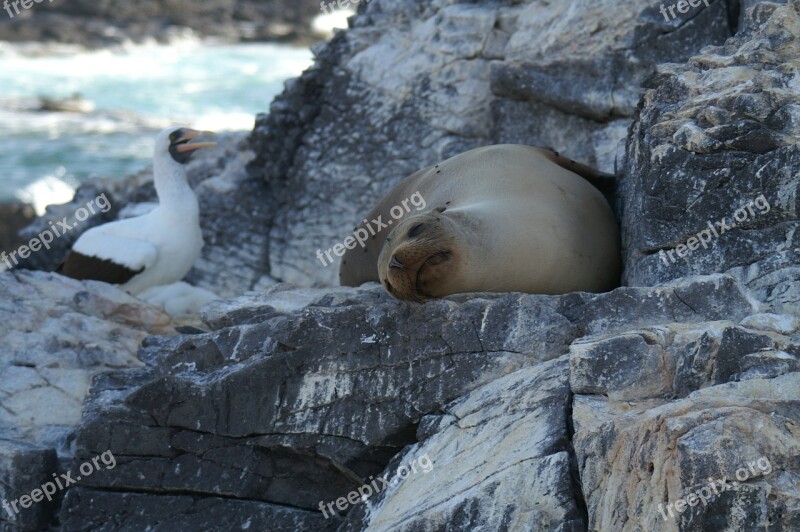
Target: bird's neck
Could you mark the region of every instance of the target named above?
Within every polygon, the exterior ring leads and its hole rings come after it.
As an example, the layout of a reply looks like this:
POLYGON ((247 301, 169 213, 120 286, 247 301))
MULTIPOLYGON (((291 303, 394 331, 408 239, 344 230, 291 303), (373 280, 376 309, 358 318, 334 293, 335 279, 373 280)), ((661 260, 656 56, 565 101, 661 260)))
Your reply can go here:
POLYGON ((182 217, 191 216, 197 216, 199 212, 198 203, 194 192, 188 184, 185 167, 172 161, 164 162, 156 160, 154 164, 155 186, 162 212, 171 213, 182 217))

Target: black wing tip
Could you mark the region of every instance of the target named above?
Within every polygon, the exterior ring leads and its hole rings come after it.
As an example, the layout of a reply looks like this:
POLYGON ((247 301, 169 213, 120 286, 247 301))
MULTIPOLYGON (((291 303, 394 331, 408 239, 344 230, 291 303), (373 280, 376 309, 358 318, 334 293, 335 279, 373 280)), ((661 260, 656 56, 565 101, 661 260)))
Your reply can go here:
POLYGON ((57 272, 67 277, 78 280, 95 280, 118 285, 124 284, 137 275, 143 272, 145 268, 136 271, 108 259, 101 259, 97 257, 83 254, 72 250, 57 272))

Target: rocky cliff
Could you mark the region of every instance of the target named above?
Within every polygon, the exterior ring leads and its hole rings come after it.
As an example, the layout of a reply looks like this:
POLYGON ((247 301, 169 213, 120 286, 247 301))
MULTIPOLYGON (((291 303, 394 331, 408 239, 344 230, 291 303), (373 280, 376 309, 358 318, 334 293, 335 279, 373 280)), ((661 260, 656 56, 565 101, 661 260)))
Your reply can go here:
MULTIPOLYGON (((228 298, 203 309, 204 328, 178 328, 157 311, 97 283, 70 283, 53 274, 4 273, 0 278, 12 295, 0 309, 4 333, 19 347, 0 358, 9 372, 25 373, 0 385, 1 411, 11 425, 0 445, 0 499, 18 499, 58 473, 82 478, 55 501, 0 520, 0 530, 185 530, 794 530, 800 528, 800 279, 797 245, 800 117, 800 2, 701 2, 670 20, 646 2, 430 2, 374 0, 362 6, 350 29, 318 49, 316 66, 289 84, 248 138, 233 137, 191 167, 203 208, 207 247, 190 278, 228 298), (474 146, 499 142, 542 144, 616 174, 620 183, 613 199, 623 232, 625 273, 622 287, 608 294, 467 294, 418 305, 393 301, 379 287, 333 288, 336 271, 316 263, 315 252, 339 242, 389 187, 411 171, 474 146), (53 400, 32 401, 67 388, 72 399, 62 422, 42 414, 53 400), (83 466, 110 450, 116 462, 86 475, 83 466), (78 422, 75 412, 90 376, 96 374, 78 422)), ((146 173, 110 189, 120 207, 152 198, 146 173)))

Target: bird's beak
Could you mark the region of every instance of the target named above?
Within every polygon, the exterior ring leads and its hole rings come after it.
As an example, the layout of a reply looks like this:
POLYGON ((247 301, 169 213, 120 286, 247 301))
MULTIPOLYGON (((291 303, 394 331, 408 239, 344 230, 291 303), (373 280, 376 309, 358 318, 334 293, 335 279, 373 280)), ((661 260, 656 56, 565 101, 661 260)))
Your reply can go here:
MULTIPOLYGON (((198 142, 192 143, 181 144, 177 146, 177 151, 183 153, 191 152, 203 148, 216 146, 216 142, 198 142)), ((205 136, 215 135, 215 133, 208 131, 201 131, 185 128, 184 127, 182 136, 177 142, 188 141, 205 136)))

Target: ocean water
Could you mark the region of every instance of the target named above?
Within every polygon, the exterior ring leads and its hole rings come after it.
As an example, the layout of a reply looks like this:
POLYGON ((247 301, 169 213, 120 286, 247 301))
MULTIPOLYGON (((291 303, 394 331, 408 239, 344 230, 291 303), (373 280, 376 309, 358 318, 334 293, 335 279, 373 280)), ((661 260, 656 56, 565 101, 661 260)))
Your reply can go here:
POLYGON ((181 125, 212 131, 247 130, 253 128, 255 113, 268 111, 271 100, 282 91, 284 80, 298 75, 313 62, 309 49, 271 44, 216 45, 195 41, 186 41, 178 44, 132 46, 124 49, 74 53, 52 50, 42 55, 32 55, 12 45, 0 43, 0 175, 0 201, 22 198, 36 203, 39 210, 46 204, 68 201, 75 187, 82 181, 94 176, 121 177, 140 170, 151 162, 153 134, 166 127, 181 125), (65 98, 78 93, 95 107, 89 114, 39 111, 39 97, 65 98))

